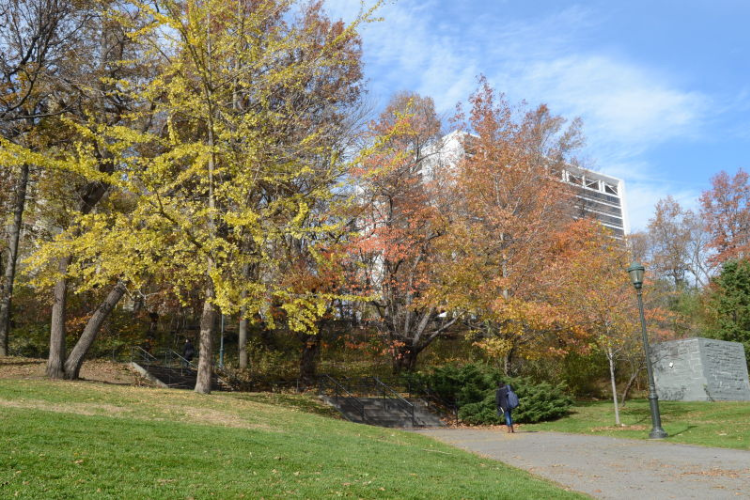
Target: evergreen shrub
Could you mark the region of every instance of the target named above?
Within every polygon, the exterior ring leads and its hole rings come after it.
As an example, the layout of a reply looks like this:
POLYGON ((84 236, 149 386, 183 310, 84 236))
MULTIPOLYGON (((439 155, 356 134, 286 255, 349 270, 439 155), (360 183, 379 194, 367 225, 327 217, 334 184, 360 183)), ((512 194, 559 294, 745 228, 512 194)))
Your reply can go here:
POLYGON ((521 405, 513 411, 514 421, 521 423, 533 423, 557 419, 567 414, 573 403, 572 399, 566 394, 563 384, 553 385, 546 382, 537 383, 527 377, 507 378, 498 370, 474 364, 459 367, 452 365, 434 369, 430 374, 417 374, 418 383, 447 403, 453 403, 458 409, 458 417, 464 423, 471 425, 484 425, 504 423, 504 418, 497 415, 495 404, 495 391, 499 380, 504 380, 510 384, 519 397, 521 405))

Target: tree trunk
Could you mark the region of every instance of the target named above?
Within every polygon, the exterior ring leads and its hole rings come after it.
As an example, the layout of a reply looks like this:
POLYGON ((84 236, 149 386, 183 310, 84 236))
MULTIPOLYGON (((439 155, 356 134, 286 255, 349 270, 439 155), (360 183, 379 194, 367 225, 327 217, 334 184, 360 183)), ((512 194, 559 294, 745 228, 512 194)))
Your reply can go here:
POLYGON ((422 349, 408 344, 395 348, 393 363, 393 373, 398 374, 404 372, 410 372, 415 370, 418 356, 422 349))
MULTIPOLYGON (((238 344, 239 369, 243 371, 247 369, 248 362, 247 343, 248 329, 247 306, 243 304, 240 310, 240 317, 238 335, 238 344)), ((245 264, 243 268, 243 277, 247 280, 249 279, 250 269, 249 265, 245 264)), ((241 296, 243 302, 247 297, 247 290, 242 289, 241 296)))
MULTIPOLYGON (((215 256, 211 253, 206 260, 207 267, 206 278, 207 282, 200 328, 199 360, 195 392, 203 394, 210 394, 212 389, 213 359, 213 337, 218 315, 216 305, 212 302, 215 296, 214 284, 211 275, 216 266, 215 256)), ((213 107, 212 92, 204 79, 203 88, 208 109, 207 120, 207 141, 211 152, 208 158, 208 208, 209 214, 207 228, 209 239, 213 239, 216 234, 216 205, 214 180, 215 166, 213 107)), ((212 59, 212 42, 210 30, 211 24, 211 13, 209 9, 206 25, 207 62, 207 72, 210 78, 212 59)))
POLYGON ((49 356, 47 365, 46 374, 49 378, 60 379, 64 377, 65 341, 66 331, 65 326, 66 306, 67 279, 65 275, 72 260, 72 256, 66 256, 61 259, 58 266, 58 270, 62 275, 55 285, 53 293, 53 304, 51 318, 49 356))
POLYGON ((299 337, 302 343, 302 345, 299 369, 300 367, 300 379, 306 383, 312 383, 315 381, 317 356, 320 349, 320 339, 319 334, 300 334, 299 337))
POLYGON ((247 370, 248 364, 247 339, 248 331, 248 324, 249 322, 246 316, 246 308, 242 306, 240 314, 241 318, 239 324, 238 340, 239 346, 238 345, 239 355, 239 370, 247 370))
POLYGON ((213 339, 215 327, 218 316, 218 312, 216 307, 212 300, 214 296, 213 285, 210 281, 207 287, 203 310, 201 318, 200 329, 199 359, 195 392, 203 394, 210 394, 212 389, 213 361, 213 339))
POLYGON ((83 359, 93 343, 100 330, 102 325, 126 291, 125 283, 120 281, 114 287, 89 320, 81 336, 65 362, 65 378, 72 380, 78 379, 80 370, 83 363, 83 359))
POLYGON ((7 356, 10 327, 11 305, 15 276, 23 214, 25 206, 29 172, 29 165, 23 164, 21 170, 16 191, 13 222, 9 232, 9 239, 8 243, 9 253, 4 272, 0 299, 0 356, 7 356))
POLYGON ((611 384, 612 388, 612 393, 614 406, 615 418, 616 425, 620 426, 621 424, 619 412, 616 383, 615 373, 614 354, 611 349, 607 349, 607 356, 609 364, 611 384))
MULTIPOLYGON (((58 267, 61 277, 55 285, 53 293, 53 304, 51 316, 50 337, 50 349, 46 373, 48 377, 57 379, 64 378, 65 342, 66 297, 68 284, 66 276, 68 268, 74 258, 71 254, 60 259, 58 267)), ((77 191, 80 198, 79 209, 82 215, 89 214, 106 193, 108 185, 98 181, 88 183, 77 191)), ((74 238, 79 234, 77 229, 73 234, 74 238)))

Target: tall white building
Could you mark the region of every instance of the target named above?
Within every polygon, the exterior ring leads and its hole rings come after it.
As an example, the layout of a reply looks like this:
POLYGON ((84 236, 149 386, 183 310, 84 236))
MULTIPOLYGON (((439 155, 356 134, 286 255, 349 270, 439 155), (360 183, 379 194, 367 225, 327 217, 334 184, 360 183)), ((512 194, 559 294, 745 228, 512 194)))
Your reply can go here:
MULTIPOLYGON (((567 165, 564 169, 552 172, 562 181, 572 186, 575 194, 575 218, 592 217, 611 230, 616 237, 622 238, 630 232, 630 225, 627 210, 625 195, 625 186, 623 180, 601 173, 571 165, 567 165)), ((436 152, 428 157, 423 166, 423 174, 428 180, 434 175, 435 165, 456 165, 465 154, 464 145, 465 138, 468 134, 458 131, 454 131, 442 138, 436 152)))
POLYGON ((619 239, 630 233, 630 226, 626 207, 624 182, 620 179, 601 173, 577 167, 571 165, 566 167, 562 172, 558 172, 564 182, 573 186, 576 199, 577 217, 593 217, 606 227, 610 228, 619 239))

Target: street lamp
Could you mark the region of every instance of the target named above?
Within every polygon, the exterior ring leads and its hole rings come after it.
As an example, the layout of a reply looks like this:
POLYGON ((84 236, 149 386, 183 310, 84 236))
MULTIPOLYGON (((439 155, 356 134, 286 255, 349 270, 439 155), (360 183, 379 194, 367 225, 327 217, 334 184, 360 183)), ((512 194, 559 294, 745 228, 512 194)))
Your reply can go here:
POLYGON ((669 435, 662 429, 658 402, 658 398, 655 386, 651 361, 649 345, 643 309, 642 292, 643 279, 645 268, 640 264, 635 262, 627 269, 637 293, 645 357, 646 365, 648 374, 649 392, 649 401, 652 420, 652 429, 648 436, 652 439, 662 439, 669 435))

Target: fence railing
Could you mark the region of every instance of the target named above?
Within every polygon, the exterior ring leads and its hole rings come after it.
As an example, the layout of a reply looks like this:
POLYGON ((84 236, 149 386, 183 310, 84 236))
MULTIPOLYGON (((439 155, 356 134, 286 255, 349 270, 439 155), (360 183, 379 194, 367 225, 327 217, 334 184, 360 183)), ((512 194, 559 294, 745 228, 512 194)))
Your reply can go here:
POLYGON ((406 391, 410 397, 417 397, 421 398, 427 403, 434 407, 443 413, 449 413, 454 420, 458 420, 458 406, 455 401, 449 401, 442 397, 431 385, 427 384, 421 380, 410 377, 405 378, 406 391))
POLYGON ((360 379, 361 383, 377 396, 384 400, 386 407, 394 408, 404 413, 411 421, 412 425, 416 425, 415 416, 415 405, 407 400, 397 392, 387 385, 376 376, 370 376, 360 379))
POLYGON ((326 374, 318 376, 318 384, 319 394, 339 398, 347 398, 350 404, 359 414, 363 422, 366 422, 365 408, 364 404, 342 384, 337 380, 326 374))
POLYGON ((152 354, 148 351, 139 346, 130 346, 130 356, 131 360, 143 364, 155 364, 159 362, 158 358, 157 358, 152 354))
POLYGON ((186 368, 193 369, 193 370, 197 368, 197 362, 195 359, 189 360, 184 357, 175 351, 169 348, 165 348, 160 350, 164 365, 168 366, 186 368))
POLYGON ((411 421, 412 425, 416 425, 415 410, 415 405, 407 400, 394 390, 375 376, 370 376, 353 379, 344 377, 342 381, 335 379, 329 375, 321 375, 318 380, 320 393, 337 397, 346 398, 350 405, 355 407, 361 414, 362 420, 366 422, 365 405, 359 398, 374 397, 382 400, 384 408, 397 410, 402 413, 411 421))

